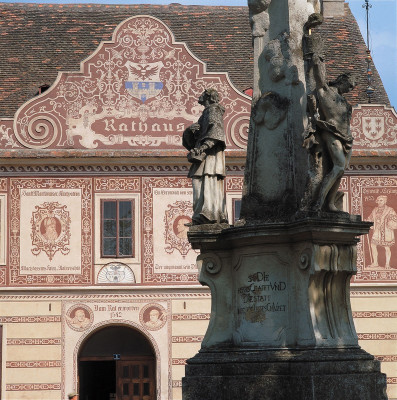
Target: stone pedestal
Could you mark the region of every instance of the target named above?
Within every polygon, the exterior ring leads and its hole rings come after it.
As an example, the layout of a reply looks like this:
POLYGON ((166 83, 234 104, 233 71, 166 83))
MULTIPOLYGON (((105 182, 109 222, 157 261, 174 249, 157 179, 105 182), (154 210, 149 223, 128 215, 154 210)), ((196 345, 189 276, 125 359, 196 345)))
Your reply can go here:
POLYGON ((186 375, 183 381, 183 395, 185 400, 237 399, 352 400, 387 400, 385 377, 379 370, 379 363, 359 347, 351 312, 349 287, 351 277, 356 271, 356 249, 357 237, 368 232, 371 223, 361 221, 359 216, 341 215, 304 216, 298 220, 287 223, 254 224, 224 229, 218 225, 206 225, 194 226, 190 229, 189 238, 193 246, 201 250, 198 262, 201 283, 210 287, 212 296, 211 319, 199 353, 187 362, 186 375))
POLYGON ((291 349, 262 351, 258 350, 239 349, 229 350, 218 351, 203 350, 193 358, 189 360, 186 369, 186 375, 183 379, 183 400, 349 400, 386 400, 386 376, 379 372, 379 362, 373 360, 372 356, 360 349, 327 350, 309 349, 299 351, 291 349))

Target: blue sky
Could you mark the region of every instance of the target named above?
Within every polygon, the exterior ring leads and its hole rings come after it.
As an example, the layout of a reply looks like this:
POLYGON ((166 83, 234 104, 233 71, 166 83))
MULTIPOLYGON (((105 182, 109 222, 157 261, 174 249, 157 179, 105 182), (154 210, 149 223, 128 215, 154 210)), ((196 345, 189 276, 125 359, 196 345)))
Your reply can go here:
MULTIPOLYGON (((391 104, 397 109, 397 0, 371 0, 372 7, 370 10, 369 24, 370 40, 370 47, 373 59, 390 99, 391 104)), ((350 0, 349 5, 359 25, 364 38, 366 39, 366 29, 365 10, 362 6, 365 2, 362 0, 350 0)))
MULTIPOLYGON (((370 47, 373 59, 390 99, 392 105, 397 109, 397 0, 370 0, 371 7, 370 12, 369 26, 370 34, 370 47)), ((17 2, 34 3, 93 3, 116 4, 140 4, 144 3, 157 4, 161 4, 178 3, 186 5, 217 5, 240 6, 248 4, 246 0, 145 0, 48 0, 42 0, 38 1, 30 0, 22 0, 17 2)), ((363 8, 364 0, 350 0, 349 2, 352 12, 357 20, 364 38, 366 38, 366 30, 365 9, 363 8)), ((9 0, 0 0, 2 2, 16 2, 9 0)))

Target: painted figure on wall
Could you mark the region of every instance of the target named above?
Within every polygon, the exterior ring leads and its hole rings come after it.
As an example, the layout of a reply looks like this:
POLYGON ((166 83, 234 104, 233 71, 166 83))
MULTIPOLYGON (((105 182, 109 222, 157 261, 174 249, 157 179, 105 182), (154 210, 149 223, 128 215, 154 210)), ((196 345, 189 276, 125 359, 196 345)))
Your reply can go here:
POLYGON ((163 324, 163 316, 159 309, 155 308, 151 308, 149 312, 149 320, 145 322, 145 326, 149 329, 156 329, 160 328, 163 324))
POLYGON ((192 178, 193 194, 193 210, 192 223, 196 225, 200 224, 227 223, 227 216, 224 189, 225 167, 225 136, 223 122, 223 115, 225 110, 219 103, 219 97, 218 92, 214 89, 206 89, 200 97, 198 102, 205 107, 203 112, 197 123, 190 126, 183 132, 183 146, 189 151, 188 156, 188 161, 192 163, 188 176, 192 178))
POLYGON ((376 198, 377 207, 375 207, 367 219, 375 223, 371 228, 373 231, 371 238, 371 258, 372 258, 370 267, 375 267, 379 266, 378 259, 378 246, 383 247, 384 248, 386 261, 385 266, 386 270, 391 268, 390 262, 391 260, 391 247, 395 245, 395 240, 394 229, 397 229, 397 214, 392 207, 387 206, 387 196, 381 195, 376 198))
POLYGON ((183 215, 176 218, 173 225, 173 230, 176 236, 180 239, 188 240, 187 239, 188 224, 191 223, 191 219, 188 217, 183 215))
POLYGON ((71 223, 70 213, 67 205, 56 202, 46 202, 35 206, 35 210, 32 213, 31 222, 31 234, 30 234, 32 246, 31 251, 35 256, 39 255, 42 251, 47 254, 50 261, 52 261, 56 253, 60 253, 62 255, 66 255, 70 253, 71 223))
POLYGON ((351 157, 353 138, 350 131, 350 123, 352 112, 352 108, 343 95, 353 89, 356 82, 350 74, 341 74, 332 82, 327 82, 325 62, 322 49, 321 39, 318 34, 312 34, 311 29, 322 22, 321 16, 317 14, 312 14, 305 26, 306 31, 304 36, 306 65, 309 83, 313 83, 314 87, 308 96, 308 103, 309 125, 304 140, 303 146, 309 150, 311 158, 310 182, 301 208, 317 211, 339 212, 337 205, 338 200, 342 194, 338 190, 342 177, 351 157))
POLYGON ((56 218, 52 217, 47 217, 43 220, 42 225, 42 230, 44 231, 43 236, 47 241, 52 241, 52 242, 56 241, 59 236, 59 233, 57 227, 57 221, 60 226, 60 223, 56 218))
POLYGON ((88 314, 85 310, 81 308, 74 309, 74 313, 73 317, 69 317, 69 322, 71 326, 77 329, 81 330, 85 329, 91 324, 91 320, 90 319, 87 315, 88 314))

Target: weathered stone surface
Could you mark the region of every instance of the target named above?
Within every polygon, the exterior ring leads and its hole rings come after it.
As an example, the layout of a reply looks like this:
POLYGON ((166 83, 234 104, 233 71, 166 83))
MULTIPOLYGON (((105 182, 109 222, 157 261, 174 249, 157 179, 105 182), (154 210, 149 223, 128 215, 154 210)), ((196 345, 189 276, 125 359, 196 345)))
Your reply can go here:
POLYGON ((197 260, 201 283, 210 287, 212 296, 211 320, 199 353, 187 362, 186 375, 183 381, 183 395, 185 400, 211 399, 320 400, 387 400, 385 375, 380 373, 379 363, 359 347, 350 306, 350 278, 356 271, 356 252, 357 236, 367 233, 371 224, 346 213, 337 214, 302 212, 290 223, 247 224, 237 227, 226 228, 224 224, 191 226, 188 237, 194 247, 201 250, 197 260))
POLYGON ((254 63, 253 104, 247 151, 247 159, 241 216, 247 220, 263 220, 270 217, 274 220, 287 220, 298 208, 299 200, 303 195, 306 173, 308 167, 306 155, 302 147, 301 138, 307 124, 304 61, 302 55, 302 37, 303 27, 309 15, 319 10, 320 4, 317 0, 309 1, 303 0, 286 2, 249 0, 254 49, 254 63), (268 106, 264 109, 269 109, 268 101, 264 101, 269 91, 274 98, 285 99, 282 108, 272 106, 271 118, 256 118, 262 109, 261 102, 268 106))
POLYGON ((332 17, 343 16, 344 14, 344 0, 323 0, 322 3, 322 12, 325 17, 332 17))
POLYGON ((189 238, 194 247, 201 250, 197 262, 200 273, 199 282, 210 287, 212 295, 212 311, 209 327, 202 343, 202 349, 232 346, 252 348, 291 347, 330 347, 334 348, 359 347, 351 313, 349 295, 350 278, 356 271, 356 236, 367 232, 371 223, 356 221, 346 214, 345 219, 333 220, 307 218, 287 224, 271 224, 246 226, 221 230, 221 226, 203 225, 190 230, 189 238))
POLYGON ((317 32, 311 30, 322 23, 323 17, 319 14, 311 14, 304 26, 303 45, 307 85, 308 123, 304 136, 303 145, 309 152, 309 168, 306 189, 299 209, 310 210, 322 210, 334 212, 338 212, 337 201, 343 193, 338 190, 344 171, 347 167, 352 153, 352 146, 353 138, 350 131, 350 123, 352 108, 343 95, 352 89, 355 85, 355 79, 349 74, 342 74, 333 82, 327 82, 326 75, 322 36, 317 32))
POLYGON ((247 351, 230 353, 226 352, 219 352, 215 355, 200 353, 192 359, 188 360, 186 368, 186 375, 182 382, 183 386, 184 400, 235 400, 239 399, 258 400, 335 400, 339 399, 370 400, 386 400, 386 376, 379 371, 379 363, 366 353, 362 351, 345 351, 336 356, 334 350, 330 353, 313 349, 305 352, 288 351, 258 352, 247 361, 247 351))
POLYGON ((189 171, 188 177, 192 178, 193 194, 193 214, 192 218, 193 224, 227 223, 227 215, 223 181, 226 173, 226 168, 224 151, 226 146, 225 142, 226 140, 223 122, 224 107, 219 104, 219 93, 214 89, 206 89, 197 102, 205 107, 198 121, 186 129, 183 134, 183 145, 189 152, 187 156, 188 160, 192 165, 189 171))

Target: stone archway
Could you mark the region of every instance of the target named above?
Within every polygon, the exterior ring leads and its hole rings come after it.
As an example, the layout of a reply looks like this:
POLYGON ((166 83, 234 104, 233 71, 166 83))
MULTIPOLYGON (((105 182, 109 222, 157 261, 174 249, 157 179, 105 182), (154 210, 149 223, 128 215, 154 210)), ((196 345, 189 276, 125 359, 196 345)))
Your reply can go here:
POLYGON ((120 325, 104 326, 87 337, 81 346, 78 357, 78 375, 80 400, 154 400, 156 389, 155 369, 156 359, 154 350, 150 342, 141 332, 128 326, 120 325))

